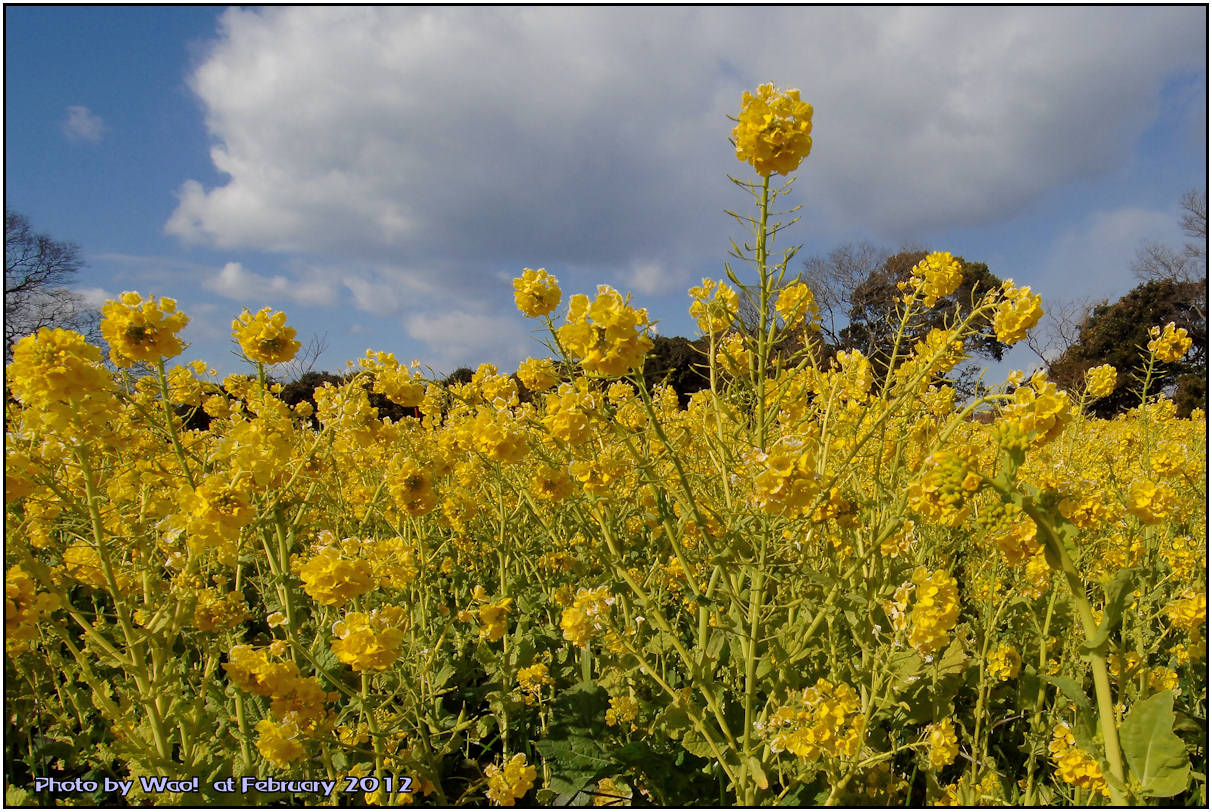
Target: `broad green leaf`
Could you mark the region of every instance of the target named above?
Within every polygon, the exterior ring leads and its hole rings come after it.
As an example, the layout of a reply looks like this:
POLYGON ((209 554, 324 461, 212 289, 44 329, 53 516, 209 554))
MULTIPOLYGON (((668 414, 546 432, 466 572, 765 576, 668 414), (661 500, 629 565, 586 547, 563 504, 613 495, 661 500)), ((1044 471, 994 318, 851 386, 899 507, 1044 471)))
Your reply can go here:
POLYGON ((1190 765, 1184 744, 1173 732, 1175 717, 1173 710, 1174 697, 1170 691, 1165 690, 1135 703, 1120 727, 1121 745, 1132 774, 1140 784, 1140 794, 1147 797, 1166 798, 1184 791, 1188 784, 1190 765))

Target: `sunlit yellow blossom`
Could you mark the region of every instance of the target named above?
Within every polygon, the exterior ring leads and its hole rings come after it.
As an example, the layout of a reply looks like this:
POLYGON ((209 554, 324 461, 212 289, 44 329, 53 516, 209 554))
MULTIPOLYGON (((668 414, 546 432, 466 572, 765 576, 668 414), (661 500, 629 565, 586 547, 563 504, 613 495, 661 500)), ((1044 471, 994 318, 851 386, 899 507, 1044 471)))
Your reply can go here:
POLYGON ((931 768, 937 771, 954 762, 959 752, 958 740, 952 720, 946 719, 927 726, 926 735, 929 746, 928 755, 931 768))
POLYGON ((554 685, 554 680, 549 676, 547 664, 539 662, 519 669, 517 673, 517 681, 519 686, 524 693, 527 704, 533 704, 540 695, 544 687, 554 685))
POLYGON ((1133 481, 1129 488, 1127 509, 1145 524, 1152 524, 1164 521, 1176 506, 1176 496, 1174 490, 1168 485, 1145 479, 1138 479, 1133 481))
POLYGON ((519 366, 517 374, 523 385, 531 392, 542 392, 555 386, 560 380, 553 361, 548 358, 541 359, 527 358, 519 366))
POLYGON ((1150 329, 1151 339, 1146 347, 1161 361, 1167 363, 1173 363, 1178 361, 1185 355, 1192 345, 1192 341, 1185 328, 1176 328, 1175 323, 1170 321, 1164 328, 1154 327, 1150 329))
POLYGON ((956 623, 959 612, 959 596, 956 581, 944 570, 929 571, 921 566, 914 572, 913 579, 915 586, 914 602, 910 620, 909 643, 925 656, 945 647, 949 641, 949 636, 956 623))
POLYGON ((299 573, 306 593, 319 603, 328 606, 340 606, 352 599, 370 590, 373 586, 371 567, 367 561, 360 559, 344 559, 336 546, 326 546, 304 564, 299 573))
POLYGON ((1002 288, 1003 299, 993 317, 993 325, 998 340, 1005 344, 1013 344, 1025 338, 1028 330, 1035 326, 1043 315, 1042 299, 1038 294, 1034 294, 1028 286, 1016 287, 1011 280, 1006 280, 1002 288))
POLYGON ((812 686, 792 695, 787 704, 780 706, 762 723, 755 724, 756 731, 766 739, 773 753, 789 752, 804 761, 811 762, 823 756, 850 756, 858 752, 863 743, 864 723, 859 696, 852 687, 844 683, 836 684, 822 678, 812 686))
POLYGON ((393 470, 388 473, 387 487, 399 509, 410 516, 419 516, 431 512, 437 504, 437 494, 433 491, 431 477, 417 461, 412 459, 403 459, 398 462, 393 470))
POLYGON ((771 82, 758 87, 755 93, 744 92, 742 99, 742 107, 732 134, 738 160, 749 163, 761 177, 766 177, 774 173, 786 175, 794 171, 809 153, 812 146, 812 106, 800 99, 800 92, 797 88, 779 92, 771 82))
POLYGON ((738 312, 739 302, 738 295, 735 289, 723 282, 717 282, 709 278, 704 278, 701 285, 690 288, 689 293, 693 301, 689 310, 690 314, 696 321, 700 331, 705 334, 722 332, 730 325, 738 312))
POLYGON ((1066 723, 1060 723, 1054 729, 1053 737, 1049 745, 1049 750, 1056 767, 1056 774, 1065 782, 1077 787, 1099 791, 1104 797, 1110 797, 1103 774, 1098 762, 1076 745, 1075 737, 1066 723))
POLYGON ((18 565, 14 565, 6 571, 5 588, 5 648, 12 655, 28 649, 28 641, 36 639, 38 635, 37 624, 41 617, 58 606, 58 600, 49 593, 37 591, 36 584, 32 576, 18 565))
POLYGON ((519 310, 528 317, 540 317, 550 313, 558 306, 561 298, 561 291, 555 278, 542 268, 536 270, 525 267, 521 276, 513 280, 515 301, 519 310))
POLYGON ((645 334, 650 324, 647 309, 636 309, 614 289, 600 284, 596 299, 591 302, 587 296, 579 293, 571 298, 566 324, 558 329, 558 337, 565 350, 580 363, 586 373, 593 376, 618 377, 640 366, 646 353, 651 350, 654 342, 645 334))
POLYGON ((796 282, 785 287, 780 291, 775 303, 775 310, 782 318, 786 326, 793 327, 804 321, 807 327, 811 329, 818 326, 819 311, 812 290, 802 282, 796 282))
POLYGON ((502 767, 496 764, 489 765, 484 772, 488 781, 487 798, 499 806, 513 806, 517 800, 522 798, 532 787, 537 775, 535 767, 528 764, 524 754, 516 754, 502 767))
POLYGON ((283 769, 289 769, 306 755, 306 750, 297 739, 300 730, 294 722, 288 721, 278 725, 271 720, 263 719, 256 723, 257 736, 256 747, 263 757, 272 764, 283 769))
POLYGON ((405 615, 399 608, 388 607, 371 613, 354 612, 348 614, 333 626, 333 641, 331 647, 338 660, 357 671, 387 670, 399 655, 404 636, 405 615))
POLYGON ((480 625, 479 635, 481 639, 494 642, 504 637, 506 630, 506 620, 512 604, 512 598, 506 597, 499 601, 480 607, 478 611, 478 617, 480 625))
POLYGON ((578 647, 584 647, 605 628, 608 613, 615 599, 610 593, 608 587, 603 586, 590 590, 579 588, 572 605, 564 610, 561 620, 561 626, 564 637, 578 647))
POLYGON ((605 713, 605 721, 608 726, 620 726, 626 724, 632 725, 638 717, 639 709, 638 703, 632 696, 624 695, 623 696, 611 697, 609 701, 610 706, 605 713))
POLYGON ((111 377, 102 365, 100 351, 86 342, 80 334, 70 330, 41 328, 37 333, 23 337, 14 344, 11 364, 7 365, 5 382, 14 397, 30 409, 26 415, 26 421, 60 432, 70 426, 87 430, 112 419, 115 403, 113 396, 114 385, 111 377))
POLYGON ((250 616, 243 595, 237 592, 222 593, 216 590, 204 590, 198 594, 193 614, 193 624, 197 629, 207 632, 218 632, 230 630, 250 616))
POLYGON ((102 308, 101 333, 110 347, 112 360, 120 367, 130 366, 133 362, 144 362, 152 364, 177 355, 185 348, 177 334, 185 327, 189 320, 185 314, 176 310, 176 300, 165 297, 158 300, 152 297, 144 301, 137 292, 124 292, 117 301, 107 301, 102 308))
POLYGON ((282 312, 274 312, 268 307, 264 307, 254 315, 246 308, 232 324, 233 334, 245 354, 250 360, 266 364, 277 364, 291 360, 302 346, 295 338, 296 329, 286 326, 286 314, 282 312))
POLYGON ((1018 677, 1021 667, 1021 656, 1015 647, 1009 644, 1001 644, 996 648, 988 653, 987 670, 991 677, 1000 681, 1012 680, 1018 677))
POLYGON ((1117 372, 1114 366, 1106 364, 1090 368, 1086 374, 1086 390, 1091 399, 1100 399, 1109 396, 1114 390, 1117 380, 1117 372))
POLYGON ((959 261, 947 252, 934 252, 929 254, 912 268, 910 278, 905 285, 908 291, 905 296, 906 303, 913 301, 916 296, 920 296, 924 307, 933 307, 939 299, 948 296, 957 289, 963 278, 962 267, 959 261))

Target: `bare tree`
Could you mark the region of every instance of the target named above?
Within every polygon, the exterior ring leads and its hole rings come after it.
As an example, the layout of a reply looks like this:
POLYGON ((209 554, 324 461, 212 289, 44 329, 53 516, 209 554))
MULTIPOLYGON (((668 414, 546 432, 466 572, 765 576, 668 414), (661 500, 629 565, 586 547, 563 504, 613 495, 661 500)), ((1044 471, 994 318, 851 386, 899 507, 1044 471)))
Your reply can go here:
POLYGON ((73 243, 55 240, 48 236, 34 233, 26 217, 18 213, 5 210, 6 246, 4 320, 6 361, 11 360, 13 347, 18 339, 43 327, 72 329, 85 334, 94 344, 99 342, 99 314, 90 308, 83 298, 65 286, 74 280, 82 264, 78 247, 73 243))
POLYGON ((1040 328, 1029 332, 1025 343, 1044 363, 1049 365, 1064 354, 1065 350, 1079 342, 1081 331, 1088 321, 1095 308, 1106 303, 1089 298, 1075 298, 1049 301, 1040 328))
POLYGON ((1207 227, 1207 193, 1193 189, 1187 191, 1179 201, 1184 213, 1179 223, 1186 235, 1195 241, 1188 242, 1185 247, 1188 254, 1206 265, 1208 232, 1207 227))
POLYGON ((1195 282, 1205 277, 1207 272, 1207 193, 1189 189, 1181 198, 1180 205, 1183 211, 1180 223, 1183 232, 1191 239, 1180 251, 1153 241, 1144 242, 1138 250, 1131 267, 1135 277, 1144 282, 1166 280, 1181 282, 1195 282))
POLYGON ((328 349, 327 332, 322 333, 313 333, 307 344, 303 346, 293 359, 283 367, 280 376, 280 380, 287 381, 293 381, 297 380, 307 373, 312 372, 317 361, 328 349))

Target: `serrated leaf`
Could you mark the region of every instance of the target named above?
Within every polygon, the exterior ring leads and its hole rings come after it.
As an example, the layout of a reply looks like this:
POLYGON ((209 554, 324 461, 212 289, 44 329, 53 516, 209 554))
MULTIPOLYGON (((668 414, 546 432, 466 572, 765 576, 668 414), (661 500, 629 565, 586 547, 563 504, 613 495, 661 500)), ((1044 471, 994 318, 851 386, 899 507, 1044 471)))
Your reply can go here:
POLYGON ((1178 794, 1187 788, 1190 766, 1184 743, 1173 732, 1175 717, 1173 710, 1174 695, 1167 689, 1135 703, 1125 718, 1119 732, 1122 748, 1132 774, 1140 784, 1140 794, 1147 797, 1166 798, 1178 794))

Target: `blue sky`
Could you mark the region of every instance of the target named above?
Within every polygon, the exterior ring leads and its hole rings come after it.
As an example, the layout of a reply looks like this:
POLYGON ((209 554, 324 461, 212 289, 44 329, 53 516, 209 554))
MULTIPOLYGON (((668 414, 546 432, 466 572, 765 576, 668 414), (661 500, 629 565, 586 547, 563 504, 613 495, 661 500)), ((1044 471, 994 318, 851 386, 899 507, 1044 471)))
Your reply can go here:
MULTIPOLYGON (((746 175, 727 141, 741 93, 766 81, 797 88, 814 107, 814 146, 794 189, 804 219, 789 236, 807 257, 859 239, 894 249, 906 242, 963 255, 1056 301, 1117 298, 1135 285, 1129 264, 1144 239, 1181 247, 1178 198, 1188 189, 1207 187, 1207 12, 1205 7, 845 8, 420 8, 10 7, 5 8, 5 205, 27 215, 37 231, 80 244, 86 263, 78 288, 97 302, 125 290, 175 297, 191 318, 183 361, 202 357, 223 373, 237 371, 228 326, 241 307, 285 309, 303 341, 323 332, 329 347, 316 366, 334 371, 371 348, 429 364, 439 373, 489 360, 510 371, 526 355, 544 352, 512 304, 510 279, 526 267, 545 267, 559 277, 566 296, 610 283, 650 309, 664 335, 694 335, 685 290, 704 276, 720 278, 734 224, 722 210, 747 204, 725 175, 746 175)), ((1011 361, 1030 369, 1036 359, 1020 350, 1011 361)))

